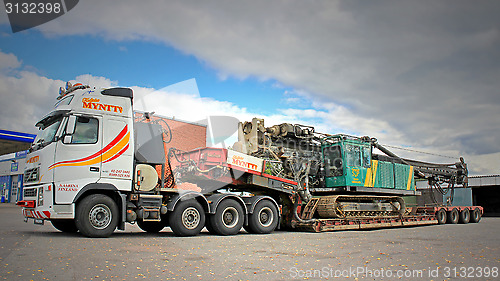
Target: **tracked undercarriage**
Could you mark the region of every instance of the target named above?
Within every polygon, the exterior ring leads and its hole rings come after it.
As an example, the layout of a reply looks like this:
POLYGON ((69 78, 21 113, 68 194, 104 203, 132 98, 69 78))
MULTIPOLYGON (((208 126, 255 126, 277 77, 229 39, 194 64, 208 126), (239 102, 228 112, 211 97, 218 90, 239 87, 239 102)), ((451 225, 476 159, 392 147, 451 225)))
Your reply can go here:
POLYGON ((397 217, 403 215, 405 212, 405 204, 403 198, 396 196, 377 196, 355 195, 333 195, 314 198, 305 207, 303 215, 312 217, 315 211, 320 218, 363 218, 386 217, 397 217))

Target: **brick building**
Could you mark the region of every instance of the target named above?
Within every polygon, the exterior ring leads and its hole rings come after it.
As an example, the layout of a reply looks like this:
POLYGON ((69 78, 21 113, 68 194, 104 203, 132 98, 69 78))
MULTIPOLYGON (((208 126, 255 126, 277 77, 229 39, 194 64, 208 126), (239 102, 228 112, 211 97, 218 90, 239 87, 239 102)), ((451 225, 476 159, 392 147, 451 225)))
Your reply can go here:
MULTIPOLYGON (((136 122, 152 122, 161 125, 163 129, 163 137, 165 150, 167 154, 172 147, 180 150, 187 151, 206 146, 207 130, 207 125, 184 121, 157 115, 150 116, 148 120, 143 112, 135 112, 134 117, 136 122)), ((165 167, 165 172, 166 186, 173 187, 173 178, 171 174, 171 169, 170 164, 174 169, 177 163, 174 157, 166 157, 167 159, 165 167)), ((160 165, 156 168, 160 176, 161 172, 161 168, 160 165)))

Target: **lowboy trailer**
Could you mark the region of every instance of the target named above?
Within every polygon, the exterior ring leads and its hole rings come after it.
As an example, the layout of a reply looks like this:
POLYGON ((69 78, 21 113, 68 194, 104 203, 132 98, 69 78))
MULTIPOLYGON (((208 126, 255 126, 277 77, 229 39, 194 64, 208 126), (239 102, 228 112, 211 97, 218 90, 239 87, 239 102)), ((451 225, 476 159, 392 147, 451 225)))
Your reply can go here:
POLYGON ((395 227, 452 223, 479 223, 484 210, 481 206, 425 206, 399 207, 405 204, 401 197, 368 195, 360 196, 348 196, 351 201, 347 203, 343 200, 342 204, 327 202, 338 198, 343 195, 312 196, 308 202, 304 202, 297 189, 298 183, 289 179, 277 177, 266 173, 260 168, 266 166, 266 162, 234 151, 218 148, 203 148, 187 152, 175 151, 175 158, 180 164, 175 170, 178 180, 190 182, 202 187, 203 192, 209 194, 223 187, 236 194, 247 193, 270 196, 280 203, 280 224, 283 228, 318 232, 344 230, 395 227), (351 208, 356 208, 360 214, 354 216, 342 213, 332 215, 320 209, 338 210, 352 204, 351 208), (379 205, 384 201, 397 202, 397 207, 388 203, 382 215, 379 209, 374 209, 373 205, 379 205), (366 207, 366 201, 370 203, 366 207), (362 209, 365 202, 365 210, 362 209))

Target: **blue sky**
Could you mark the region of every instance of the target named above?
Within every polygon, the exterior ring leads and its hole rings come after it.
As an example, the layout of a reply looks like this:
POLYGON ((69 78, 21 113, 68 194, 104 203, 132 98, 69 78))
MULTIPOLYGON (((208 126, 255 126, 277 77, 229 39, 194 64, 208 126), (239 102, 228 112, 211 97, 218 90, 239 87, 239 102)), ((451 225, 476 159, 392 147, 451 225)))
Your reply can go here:
POLYGON ((248 77, 244 79, 233 77, 222 78, 218 76, 217 71, 207 63, 191 55, 184 53, 161 42, 128 40, 124 41, 107 40, 101 37, 85 35, 46 37, 40 31, 33 29, 11 35, 10 26, 6 24, 0 26, 0 33, 6 34, 2 38, 1 50, 6 53, 13 53, 30 69, 45 77, 67 81, 72 80, 76 77, 83 74, 106 77, 111 80, 118 82, 119 86, 139 86, 159 89, 195 77, 201 97, 210 97, 215 99, 228 101, 244 107, 250 107, 255 112, 262 114, 270 114, 277 104, 284 104, 283 94, 287 89, 272 80, 263 81, 253 77, 248 77))
POLYGON ((379 1, 370 6, 364 1, 228 1, 185 1, 84 0, 63 16, 35 28, 12 34, 6 12, 0 11, 0 93, 3 100, 0 104, 0 129, 32 132, 33 124, 47 112, 59 87, 69 80, 82 79, 104 86, 131 86, 138 95, 159 92, 166 86, 192 78, 196 79, 200 97, 191 97, 185 93, 164 93, 162 113, 168 116, 181 116, 190 121, 202 120, 204 115, 230 115, 247 122, 253 117, 265 118, 267 126, 286 122, 313 125, 318 132, 363 135, 379 138, 380 143, 432 153, 421 155, 406 155, 407 151, 398 151, 403 156, 427 161, 450 162, 449 158, 442 159, 435 155, 464 156, 474 174, 496 174, 500 172, 500 84, 500 20, 496 12, 500 9, 499 1, 480 1, 480 5, 465 1, 379 1))

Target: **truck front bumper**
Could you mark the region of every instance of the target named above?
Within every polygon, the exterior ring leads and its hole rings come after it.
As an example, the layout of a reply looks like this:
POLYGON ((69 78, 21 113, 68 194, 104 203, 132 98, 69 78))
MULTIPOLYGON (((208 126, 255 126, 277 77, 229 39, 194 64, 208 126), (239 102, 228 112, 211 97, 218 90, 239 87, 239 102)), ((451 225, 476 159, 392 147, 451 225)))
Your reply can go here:
POLYGON ((75 204, 54 204, 53 197, 53 185, 52 183, 34 186, 27 186, 23 195, 23 200, 18 202, 17 205, 23 207, 22 212, 26 222, 29 219, 34 219, 36 224, 37 223, 43 224, 43 220, 58 219, 74 219, 75 208, 75 204))

